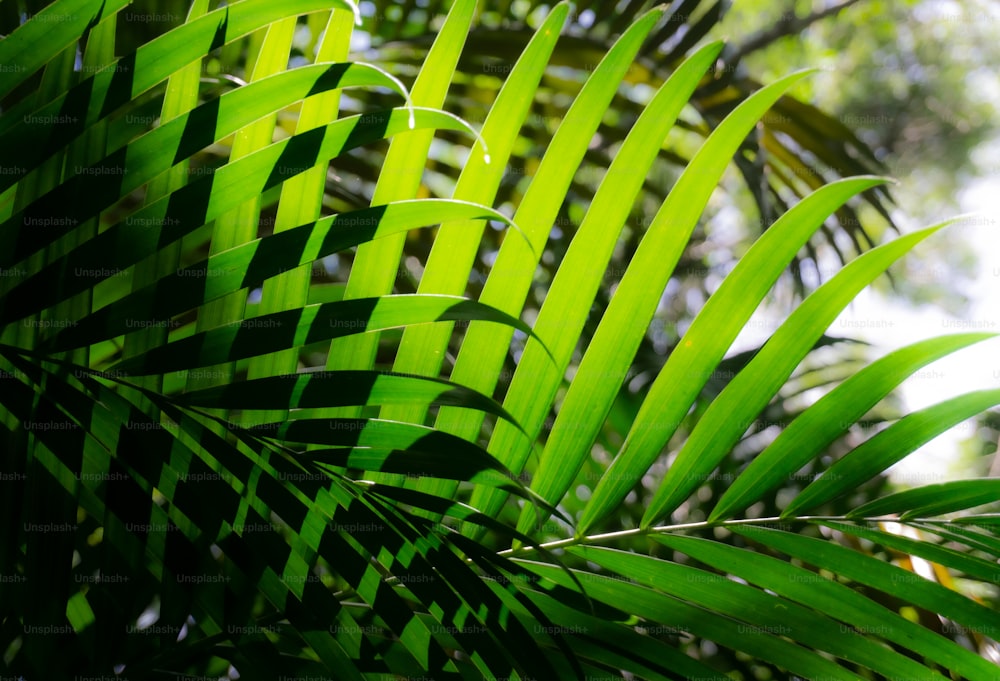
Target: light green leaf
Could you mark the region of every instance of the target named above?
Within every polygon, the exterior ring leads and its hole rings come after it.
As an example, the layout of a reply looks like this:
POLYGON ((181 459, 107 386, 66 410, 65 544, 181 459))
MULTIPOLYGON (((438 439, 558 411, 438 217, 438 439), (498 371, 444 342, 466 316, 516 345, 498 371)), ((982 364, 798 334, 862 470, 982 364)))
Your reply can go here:
MULTIPOLYGON (((92 203, 107 198, 101 193, 91 196, 92 188, 103 186, 112 169, 122 165, 128 169, 122 176, 119 193, 131 191, 214 142, 219 142, 244 126, 266 115, 274 113, 300 100, 343 88, 385 86, 407 98, 408 92, 398 80, 380 68, 360 62, 350 63, 321 63, 275 73, 223 94, 198 106, 191 106, 189 98, 176 105, 166 106, 172 96, 180 93, 174 83, 179 74, 172 75, 159 125, 129 143, 124 153, 115 148, 110 155, 101 154, 87 160, 88 171, 68 179, 48 197, 49 202, 65 197, 73 197, 91 210, 105 207, 106 203, 92 203)), ((38 143, 30 128, 26 134, 10 134, 11 140, 3 140, 13 157, 23 157, 38 143)), ((25 171, 33 170, 41 160, 38 155, 31 155, 19 168, 25 171)), ((17 174, 4 174, 0 180, 0 187, 5 187, 19 179, 17 174)), ((200 77, 194 81, 195 93, 200 80, 201 64, 196 62, 189 66, 200 77)), ((189 176, 185 173, 178 178, 186 180, 189 176)))
MULTIPOLYGON (((457 0, 453 4, 422 65, 412 90, 412 101, 415 105, 434 108, 442 106, 452 80, 459 57, 469 33, 477 3, 473 0, 457 0)), ((373 206, 398 200, 417 198, 433 134, 426 131, 403 136, 392 142, 378 178, 372 200, 373 206)), ((360 244, 354 259, 345 294, 346 300, 391 293, 397 276, 405 235, 397 234, 380 241, 360 244)), ((377 334, 331 343, 326 369, 365 369, 373 366, 379 338, 377 334)), ((348 410, 347 414, 357 414, 356 410, 348 410)))
MULTIPOLYGON (((686 414, 723 356, 786 266, 830 214, 859 192, 878 184, 879 180, 870 177, 839 181, 812 194, 785 214, 760 237, 699 312, 653 383, 636 417, 622 450, 602 477, 583 513, 577 531, 581 535, 618 505, 647 471, 679 422, 686 414)), ((701 178, 701 173, 694 173, 700 153, 690 166, 694 178, 701 178)), ((604 396, 609 408, 613 394, 604 396)), ((686 197, 688 193, 682 191, 677 196, 686 197)), ((773 93, 762 105, 779 93, 773 93)), ((746 115, 759 112, 759 107, 746 115)), ((605 348, 607 355, 613 348, 605 348)))
MULTIPOLYGON (((902 520, 920 517, 930 517, 969 509, 982 505, 1000 502, 1000 479, 969 479, 922 486, 917 488, 903 491, 873 500, 854 509, 848 514, 848 518, 873 517, 899 513, 902 520)), ((1000 402, 1000 392, 996 392, 998 398, 1000 402)))
MULTIPOLYGON (((323 160, 312 168, 282 184, 273 233, 278 234, 321 217, 327 178, 327 162, 323 160)), ((312 269, 303 265, 280 274, 264 283, 258 309, 258 314, 296 308, 308 303, 312 269)), ((354 16, 350 13, 334 10, 323 30, 317 56, 318 61, 339 61, 347 59, 350 51, 354 16)), ((311 97, 303 103, 296 125, 296 132, 304 132, 327 125, 338 117, 340 104, 340 92, 332 92, 316 97, 311 97)), ((296 349, 287 349, 274 354, 251 359, 247 370, 250 378, 293 372, 297 369, 299 357, 296 349)), ((281 418, 284 410, 274 409, 267 418, 281 418)))
MULTIPOLYGON (((662 9, 654 9, 644 14, 624 32, 587 80, 553 137, 537 171, 513 218, 525 231, 529 243, 514 239, 504 239, 485 285, 480 301, 517 315, 522 309, 539 260, 539 253, 544 247, 563 199, 607 108, 646 37, 662 14, 662 9)), ((493 392, 513 335, 507 334, 473 323, 466 334, 452 373, 452 380, 485 392, 493 392)), ((475 415, 442 409, 436 426, 469 439, 477 437, 483 420, 475 415)), ((530 448, 493 448, 491 452, 512 469, 521 473, 530 448)), ((470 503, 490 515, 498 513, 505 497, 500 493, 474 491, 470 503)))
POLYGON ((55 58, 60 52, 74 44, 90 25, 95 25, 130 4, 130 0, 106 0, 97 7, 89 0, 62 0, 41 8, 31 20, 17 27, 11 34, 0 40, 0 63, 11 67, 0 70, 0 100, 4 99, 18 86, 55 58))
POLYGON ((647 527, 674 509, 707 478, 804 357, 830 324, 860 291, 915 245, 950 223, 946 222, 894 240, 862 255, 844 267, 838 274, 808 297, 779 328, 749 364, 743 369, 711 404, 669 469, 642 519, 642 526, 647 527))
POLYGON ((840 384, 799 416, 760 454, 756 457, 725 492, 709 516, 710 521, 722 520, 751 505, 820 453, 907 377, 925 365, 972 344, 996 335, 995 334, 961 334, 922 341, 893 352, 880 359, 840 384))
MULTIPOLYGON (((168 77, 212 50, 277 21, 309 12, 329 11, 332 4, 349 9, 352 5, 345 0, 286 0, 278 4, 271 0, 243 0, 220 8, 154 39, 73 87, 66 89, 43 106, 32 108, 35 103, 28 98, 4 113, 0 120, 0 140, 13 130, 32 135, 34 149, 44 148, 61 149, 86 128, 143 94, 168 77), (26 131, 20 124, 26 115, 36 121, 70 120, 72 124, 54 125, 40 124, 26 131)), ((61 7, 55 10, 58 19, 69 16, 79 29, 78 21, 91 18, 86 10, 63 15, 61 7)), ((42 32, 64 25, 66 21, 54 21, 47 24, 31 22, 24 24, 42 32)), ((0 72, 0 78, 24 79, 32 75, 28 68, 13 74, 0 72)), ((16 158, 5 158, 5 145, 0 145, 0 165, 15 164, 16 158)), ((36 49, 37 43, 16 46, 12 43, 14 49, 36 49)), ((89 0, 73 0, 69 7, 89 3, 89 0)), ((111 7, 122 6, 121 0, 113 0, 111 7)), ((71 40, 82 34, 81 30, 71 40)), ((58 6, 50 3, 50 9, 58 6)))
MULTIPOLYGON (((715 186, 745 135, 781 92, 805 75, 797 73, 763 89, 734 111, 720 127, 715 130, 686 169, 652 221, 613 296, 577 370, 546 443, 532 486, 540 495, 553 503, 564 495, 584 463, 653 316, 660 297, 715 186)), ((609 171, 554 280, 534 328, 544 330, 545 313, 559 314, 560 334, 576 338, 590 311, 590 303, 600 283, 603 266, 611 256, 617 232, 607 225, 622 225, 628 206, 620 198, 634 196, 654 156, 635 161, 624 154, 630 140, 644 141, 649 134, 640 125, 646 115, 652 115, 653 139, 669 130, 656 128, 657 122, 672 125, 681 108, 669 80, 643 113, 609 171), (659 102, 666 103, 669 114, 655 112, 659 102), (629 169, 620 180, 615 163, 629 169), (607 198, 608 206, 598 201, 607 198)), ((546 391, 535 391, 520 398, 537 400, 536 410, 548 410, 558 387, 559 375, 546 391)), ((717 54, 718 45, 709 45, 688 62, 692 76, 717 54)), ((524 508, 518 526, 523 532, 539 519, 532 508, 524 508)), ((567 352, 558 357, 561 372, 568 365, 573 348, 568 343, 567 352)), ((518 369, 528 372, 530 344, 518 369)), ((695 84, 683 84, 680 71, 675 73, 682 93, 695 84)), ((517 374, 510 395, 516 396, 517 374)))
MULTIPOLYGON (((554 8, 526 46, 493 104, 481 131, 482 139, 489 151, 489 164, 481 147, 474 149, 464 164, 453 194, 454 198, 486 205, 493 203, 519 130, 534 101, 535 93, 569 12, 569 5, 564 2, 554 8)), ((416 292, 455 295, 463 294, 468 284, 469 275, 479 248, 485 223, 481 220, 442 221, 416 292)), ((442 365, 452 331, 442 325, 438 328, 426 327, 409 327, 404 330, 393 366, 396 371, 436 376, 442 365)), ((383 409, 381 417, 416 422, 423 421, 424 410, 417 405, 383 409)))
POLYGON ((887 428, 873 436, 837 461, 790 502, 781 514, 784 518, 816 506, 857 488, 857 486, 877 475, 944 431, 1000 402, 1000 389, 966 394, 909 414, 887 428))

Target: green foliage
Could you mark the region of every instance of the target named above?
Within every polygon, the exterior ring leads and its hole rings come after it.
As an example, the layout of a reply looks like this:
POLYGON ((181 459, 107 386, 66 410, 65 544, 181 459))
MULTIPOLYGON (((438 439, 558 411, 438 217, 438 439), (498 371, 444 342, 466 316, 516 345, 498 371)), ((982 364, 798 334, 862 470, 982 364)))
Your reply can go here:
POLYGON ((859 444, 849 438, 883 419, 879 408, 907 375, 993 334, 960 334, 912 344, 855 372, 818 376, 807 362, 845 344, 824 331, 857 294, 924 239, 940 243, 942 224, 867 248, 856 214, 861 203, 885 211, 884 179, 866 173, 875 162, 850 130, 786 93, 810 76, 797 72, 763 87, 724 66, 725 46, 703 41, 727 3, 682 2, 673 12, 633 2, 616 14, 608 3, 559 4, 454 2, 375 5, 380 20, 360 22, 377 64, 347 60, 356 10, 348 2, 197 2, 154 31, 127 3, 55 0, 26 22, 0 11, 0 162, 0 506, 0 654, 9 673, 33 677, 439 679, 995 678, 1000 618, 992 608, 1000 558, 995 479, 962 480, 883 496, 881 472, 951 425, 997 405, 998 391, 968 394, 905 416, 859 444), (715 192, 735 163, 761 212, 761 236, 705 295, 667 353, 651 331, 698 261, 715 192), (725 355, 755 309, 786 272, 837 235, 850 235, 861 253, 809 294, 759 351, 725 355), (805 189, 782 172, 822 157, 851 159, 843 180, 814 173, 805 189), (795 406, 796 390, 825 389, 817 402, 795 406), (781 434, 760 446, 758 437, 776 425, 781 434))

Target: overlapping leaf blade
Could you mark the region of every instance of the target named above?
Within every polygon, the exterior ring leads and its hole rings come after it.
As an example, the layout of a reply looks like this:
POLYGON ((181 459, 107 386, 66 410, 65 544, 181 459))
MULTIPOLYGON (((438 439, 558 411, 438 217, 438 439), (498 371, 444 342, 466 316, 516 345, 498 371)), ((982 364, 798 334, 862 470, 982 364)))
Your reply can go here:
POLYGON ((781 515, 789 516, 808 509, 845 493, 884 470, 949 428, 982 411, 1000 403, 1000 390, 978 391, 957 397, 909 414, 870 438, 832 465, 788 504, 781 515))
POLYGON ((298 347, 335 338, 404 326, 408 324, 454 321, 487 320, 511 325, 527 334, 534 333, 524 323, 488 306, 456 296, 398 295, 312 305, 235 322, 201 332, 150 350, 142 355, 124 359, 111 367, 112 372, 127 375, 162 373, 218 364, 256 356, 289 347, 298 347))
MULTIPOLYGON (((248 196, 258 194, 311 167, 317 159, 334 157, 344 151, 411 128, 409 121, 414 115, 416 127, 439 127, 467 130, 467 124, 443 112, 428 110, 397 109, 376 114, 341 119, 329 126, 274 143, 244 158, 222 167, 212 175, 188 184, 184 188, 145 207, 25 280, 6 297, 0 323, 15 321, 88 288, 134 264, 238 205, 248 196), (36 292, 32 299, 17 294, 29 289, 36 292)), ((15 241, 6 257, 0 255, 0 266, 17 263, 41 245, 30 242, 22 246, 15 232, 15 241)), ((70 205, 49 212, 49 220, 76 220, 91 216, 85 210, 82 214, 70 205)), ((13 226, 13 218, 6 225, 13 226)))
MULTIPOLYGON (((453 4, 420 71, 412 90, 413 103, 420 106, 440 107, 443 103, 476 9, 476 3, 471 0, 460 0, 453 4)), ((417 196, 433 135, 422 132, 395 140, 390 147, 372 197, 373 206, 395 200, 410 199, 417 196)), ((393 289, 403 245, 404 235, 398 234, 379 241, 359 245, 345 294, 347 299, 389 294, 393 289)), ((378 345, 378 334, 369 337, 348 339, 332 343, 326 365, 328 370, 372 368, 378 345)))
POLYGON ((726 491, 708 518, 713 521, 729 517, 736 511, 746 508, 823 450, 901 382, 906 377, 927 364, 971 344, 992 338, 994 334, 963 334, 922 341, 892 353, 870 365, 834 389, 797 418, 759 455, 749 465, 726 491))
POLYGON ((449 217, 481 216, 500 221, 508 221, 501 213, 479 206, 450 200, 429 199, 416 201, 406 201, 335 215, 241 245, 182 268, 76 322, 73 326, 61 330, 53 339, 50 347, 59 350, 96 342, 128 331, 130 319, 166 323, 173 316, 234 291, 259 285, 269 277, 338 252, 369 240, 432 224, 449 217))
POLYGON ((366 371, 319 372, 315 371, 266 377, 186 393, 177 397, 179 404, 199 407, 233 409, 302 409, 349 405, 417 403, 421 405, 446 405, 476 409, 505 418, 512 418, 497 402, 482 394, 447 380, 389 372, 366 371))
POLYGON ((643 517, 642 526, 648 526, 674 509, 709 476, 739 437, 747 428, 830 324, 855 295, 916 244, 949 223, 943 223, 892 241, 864 254, 849 264, 802 303, 747 366, 713 402, 694 430, 668 471, 643 517))
POLYGON ((889 495, 869 502, 858 507, 849 513, 847 517, 874 517, 891 514, 899 514, 903 520, 918 517, 929 517, 971 509, 977 506, 1000 503, 1000 480, 992 479, 966 479, 924 486, 889 495))
MULTIPOLYGON (((580 547, 575 552, 641 584, 660 590, 724 615, 754 622, 745 626, 755 636, 766 633, 783 636, 806 646, 825 651, 867 667, 887 676, 926 674, 926 668, 898 653, 890 652, 875 642, 861 638, 848 628, 833 620, 828 612, 820 612, 798 605, 793 598, 786 598, 779 591, 777 596, 709 572, 671 562, 619 551, 580 547), (670 584, 685 584, 683 589, 671 588, 670 584)), ((866 621, 871 622, 874 609, 868 609, 866 621)), ((675 548, 668 539, 667 544, 675 548)), ((932 674, 927 678, 940 676, 932 674)))
MULTIPOLYGON (((493 105, 481 131, 482 139, 489 150, 488 158, 479 147, 471 153, 455 186, 454 198, 481 204, 492 204, 519 130, 533 102, 534 95, 569 11, 567 3, 559 3, 548 16, 516 63, 493 105)), ((421 293, 457 295, 464 293, 480 244, 485 223, 479 219, 459 222, 444 222, 436 237, 417 290, 421 293)), ((393 368, 400 372, 433 375, 441 370, 450 333, 448 328, 411 327, 404 330, 393 368)), ((424 417, 420 410, 383 409, 382 417, 419 421, 424 417)))
MULTIPOLYGON (((963 595, 950 590, 912 572, 849 548, 830 542, 776 529, 749 527, 733 527, 734 532, 752 541, 768 546, 812 565, 826 569, 835 568, 836 574, 895 596, 906 602, 922 607, 973 627, 1000 631, 1000 617, 992 610, 963 595)), ((822 585, 810 597, 825 598, 824 592, 841 601, 842 605, 857 597, 845 595, 839 584, 812 572, 804 575, 799 573, 798 583, 822 585)), ((871 527, 857 527, 858 535, 877 542, 888 539, 888 545, 903 551, 916 545, 933 546, 928 543, 908 540, 871 527)), ((963 563, 950 560, 945 552, 934 552, 924 556, 960 570, 963 563)), ((832 526, 846 531, 851 525, 844 523, 838 523, 832 526)), ((786 572, 796 568, 782 568, 786 572)))
MULTIPOLYGON (((603 110, 607 108, 643 41, 661 14, 660 10, 652 10, 637 21, 619 38, 589 78, 553 137, 539 167, 514 217, 515 221, 525 229, 528 244, 513 240, 504 240, 485 284, 481 300, 516 315, 523 307, 539 258, 538 252, 547 240, 561 202, 600 122, 603 110)), ((457 357, 452 376, 458 382, 486 391, 494 389, 511 339, 511 334, 496 334, 480 325, 472 324, 457 357)), ((453 413, 446 409, 439 416, 437 426, 468 438, 476 437, 483 420, 475 415, 453 413)), ((529 450, 498 448, 491 451, 512 470, 519 473, 523 467, 529 450)), ((497 512, 504 501, 504 495, 486 493, 473 495, 472 504, 490 514, 497 512)), ((441 492, 454 492, 445 488, 441 492)))
MULTIPOLYGON (((656 157, 657 147, 648 145, 648 135, 660 140, 680 112, 679 100, 674 98, 675 86, 681 94, 694 86, 694 81, 719 47, 714 45, 707 47, 659 91, 659 95, 636 124, 619 153, 613 161, 554 279, 533 327, 552 349, 555 365, 550 364, 541 351, 541 346, 528 343, 520 360, 504 403, 525 426, 529 434, 537 434, 550 408, 576 345, 616 240, 647 169, 656 157)), ((501 423, 491 438, 491 451, 502 452, 515 462, 515 472, 528 456, 523 447, 510 443, 512 435, 501 423)), ((545 477, 533 479, 533 488, 540 490, 545 481, 545 477)), ((518 525, 521 532, 531 524, 529 520, 521 520, 518 525)))
MULTIPOLYGON (((817 620, 823 615, 843 622, 860 634, 881 638, 916 651, 946 668, 969 678, 987 678, 992 671, 993 664, 912 622, 845 586, 778 559, 756 554, 751 557, 743 550, 713 541, 682 536, 656 535, 657 541, 700 561, 812 609, 817 620)), ((862 663, 883 674, 921 674, 920 669, 906 663, 889 670, 870 665, 888 659, 888 651, 876 645, 882 652, 862 663)), ((860 563, 872 562, 852 552, 842 551, 842 558, 860 563)), ((838 562, 826 562, 828 566, 834 567, 838 562)), ((844 627, 838 626, 839 632, 844 633, 844 627)), ((758 535, 747 532, 752 539, 758 535)), ((762 530, 770 534, 776 530, 762 530)), ((791 635, 797 638, 797 630, 791 635)), ((793 543, 800 538, 795 535, 793 543)))
POLYGON ((582 534, 619 504, 628 492, 644 474, 687 412, 729 346, 734 340, 781 271, 829 214, 856 193, 878 183, 872 179, 857 179, 838 182, 818 191, 780 218, 750 250, 698 314, 652 385, 622 449, 598 484, 582 516, 578 530, 582 534))
MULTIPOLYGON (((737 649, 751 645, 755 656, 773 663, 795 674, 835 679, 855 679, 859 678, 834 662, 763 629, 751 638, 746 635, 748 625, 673 597, 647 586, 584 571, 574 571, 590 597, 623 609, 647 620, 694 634, 737 649)), ((575 585, 560 569, 550 565, 525 561, 516 562, 550 581, 572 589, 575 585)))

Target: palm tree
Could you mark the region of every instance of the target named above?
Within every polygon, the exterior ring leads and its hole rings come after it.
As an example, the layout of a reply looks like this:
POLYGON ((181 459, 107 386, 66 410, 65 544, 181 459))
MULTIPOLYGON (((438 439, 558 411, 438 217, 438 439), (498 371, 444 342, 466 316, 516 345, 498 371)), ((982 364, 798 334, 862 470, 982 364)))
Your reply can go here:
POLYGON ((997 555, 996 479, 960 480, 887 494, 882 471, 943 431, 998 404, 1000 390, 971 393, 888 421, 880 405, 909 374, 993 334, 969 332, 914 343, 844 374, 819 379, 808 363, 815 348, 843 343, 824 333, 847 303, 917 244, 947 227, 939 224, 865 249, 812 291, 757 352, 726 354, 789 264, 816 258, 825 234, 863 234, 856 212, 862 199, 884 210, 884 178, 865 174, 856 139, 787 94, 806 72, 760 87, 727 65, 723 44, 703 40, 723 3, 700 15, 685 1, 672 13, 633 2, 619 14, 596 2, 571 21, 569 5, 478 4, 406 3, 367 33, 385 67, 348 59, 358 10, 347 2, 244 0, 219 7, 197 0, 175 27, 145 39, 161 5, 139 14, 124 1, 55 0, 0 40, 0 221, 3 501, 0 601, 4 666, 24 676, 418 679, 995 678, 997 555), (731 268, 665 353, 650 331, 674 281, 694 278, 709 200, 732 163, 749 183, 766 228, 731 268), (836 179, 794 171, 823 163, 826 153, 854 159, 836 179), (829 389, 811 407, 796 407, 791 393, 816 384, 829 389))

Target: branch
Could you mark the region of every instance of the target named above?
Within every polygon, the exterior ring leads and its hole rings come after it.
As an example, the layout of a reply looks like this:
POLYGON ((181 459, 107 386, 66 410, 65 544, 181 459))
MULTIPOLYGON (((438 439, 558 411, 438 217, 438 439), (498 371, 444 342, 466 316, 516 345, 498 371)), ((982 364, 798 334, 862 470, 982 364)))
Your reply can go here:
POLYGON ((820 10, 815 11, 804 17, 799 17, 792 12, 787 12, 770 28, 759 31, 737 46, 731 56, 727 57, 727 61, 734 63, 738 61, 745 55, 760 49, 782 38, 797 34, 816 22, 835 14, 857 3, 860 0, 844 0, 820 10))

